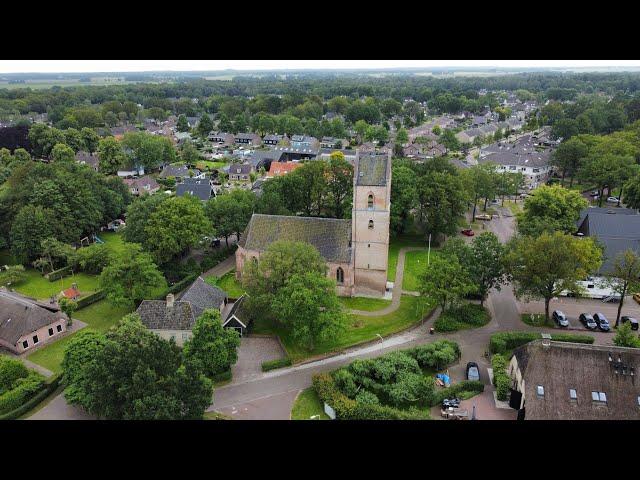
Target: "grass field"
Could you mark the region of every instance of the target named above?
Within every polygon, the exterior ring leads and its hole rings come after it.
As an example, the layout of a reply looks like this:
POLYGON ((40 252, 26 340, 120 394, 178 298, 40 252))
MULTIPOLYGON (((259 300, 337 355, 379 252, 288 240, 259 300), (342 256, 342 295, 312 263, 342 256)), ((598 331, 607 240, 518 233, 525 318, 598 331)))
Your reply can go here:
POLYGON ((234 298, 238 298, 244 294, 244 290, 239 282, 235 279, 235 270, 224 275, 219 279, 214 276, 206 277, 205 281, 211 285, 217 286, 226 292, 229 297, 234 298))
POLYGON ((424 238, 424 235, 420 234, 408 234, 393 238, 390 239, 388 255, 388 270, 387 277, 389 281, 395 281, 396 270, 399 250, 404 247, 427 247, 427 243, 424 238))
MULTIPOLYGON (((102 300, 76 312, 72 317, 88 324, 88 328, 92 328, 99 331, 104 332, 114 325, 125 315, 131 311, 130 309, 111 306, 106 300, 102 300)), ((60 373, 65 348, 77 332, 39 349, 27 356, 29 360, 42 366, 55 373, 60 373)))
POLYGON ((57 295, 63 290, 69 288, 73 283, 77 283, 79 289, 83 295, 95 292, 99 287, 99 277, 82 273, 76 273, 72 276, 68 276, 52 282, 42 276, 40 272, 30 268, 25 270, 27 277, 23 282, 18 283, 14 286, 15 290, 27 296, 41 300, 48 299, 53 295, 57 295))
POLYGON ((328 420, 329 418, 324 412, 323 406, 314 388, 311 387, 306 389, 299 394, 292 408, 291 415, 291 420, 310 420, 312 416, 318 415, 320 420, 328 420))
POLYGON ((205 161, 200 161, 196 163, 196 168, 203 170, 207 168, 211 170, 220 168, 225 166, 227 164, 224 162, 203 160, 205 161))
POLYGON ((114 253, 118 253, 123 251, 125 242, 123 238, 121 233, 111 232, 103 232, 98 235, 100 239, 104 241, 106 246, 108 246, 114 253))
MULTIPOLYGON (((419 290, 419 276, 425 269, 427 265, 428 255, 428 251, 415 251, 411 252, 407 252, 405 258, 405 264, 402 290, 415 291, 419 290)), ((433 259, 439 253, 432 247, 430 255, 430 259, 433 259)))
POLYGON ((383 309, 391 304, 391 300, 378 299, 374 298, 356 297, 339 297, 339 300, 342 304, 344 308, 348 309, 352 309, 366 311, 374 311, 383 309))
POLYGON ((377 339, 377 334, 384 336, 392 334, 407 328, 419 322, 431 309, 432 305, 421 302, 422 298, 411 296, 402 296, 399 308, 394 312, 383 316, 373 317, 354 315, 349 315, 349 321, 347 329, 340 338, 318 343, 314 349, 310 351, 306 350, 298 345, 284 328, 271 324, 267 320, 261 319, 254 322, 253 333, 278 335, 283 343, 291 359, 295 362, 314 356, 338 350, 364 342, 377 339))

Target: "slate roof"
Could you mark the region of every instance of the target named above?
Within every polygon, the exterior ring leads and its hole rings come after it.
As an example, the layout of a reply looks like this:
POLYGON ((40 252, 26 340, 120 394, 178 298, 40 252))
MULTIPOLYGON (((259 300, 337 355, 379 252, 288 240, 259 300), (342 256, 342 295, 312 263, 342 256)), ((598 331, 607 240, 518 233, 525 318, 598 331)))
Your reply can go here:
POLYGON ((551 341, 550 347, 544 348, 541 340, 536 340, 516 349, 514 353, 524 379, 525 389, 525 419, 544 420, 640 420, 640 407, 637 400, 640 395, 640 383, 634 377, 638 375, 640 364, 640 349, 598 345, 591 345, 551 341), (635 375, 616 373, 608 360, 610 351, 615 362, 620 355, 623 364, 635 369, 635 375), (606 404, 592 401, 592 392, 602 392, 606 394, 606 404), (576 389, 577 400, 570 400, 569 389, 576 389), (537 386, 544 387, 544 396, 540 397, 537 393, 537 386))
POLYGON ((248 250, 264 251, 273 241, 280 240, 307 242, 314 246, 320 253, 326 261, 334 263, 350 263, 352 251, 351 244, 351 220, 313 217, 282 216, 258 214, 253 214, 248 226, 241 238, 240 245, 248 250))
POLYGON ((189 302, 181 301, 174 301, 173 307, 167 307, 165 300, 144 300, 135 312, 139 314, 143 324, 149 329, 162 330, 191 330, 195 322, 195 318, 193 310, 189 302))
POLYGON ((159 188, 159 184, 157 182, 153 177, 148 176, 144 176, 139 178, 124 179, 123 182, 131 188, 137 188, 140 192, 154 190, 159 188), (143 188, 147 185, 149 185, 149 190, 143 188))
MULTIPOLYGON (((167 165, 163 169, 159 176, 160 178, 164 178, 172 176, 175 177, 189 177, 189 169, 186 165, 181 166, 167 165)), ((200 175, 200 171, 196 169, 193 169, 194 175, 200 175)))
POLYGON ((62 318, 60 313, 57 314, 41 306, 35 301, 4 289, 0 291, 0 338, 14 346, 22 336, 29 334, 62 318))
POLYGON ((507 151, 492 153, 478 159, 478 163, 493 163, 506 166, 509 165, 513 165, 523 167, 532 167, 534 168, 545 167, 549 166, 550 156, 549 152, 538 152, 534 151, 521 155, 507 151))
POLYGON ((387 170, 389 159, 387 155, 365 154, 359 156, 359 159, 357 163, 358 168, 358 172, 354 173, 357 175, 357 184, 365 186, 383 186, 387 184, 387 170))
POLYGON ((180 301, 189 302, 191 306, 194 316, 197 318, 202 315, 205 309, 213 308, 218 309, 227 297, 227 293, 217 287, 210 285, 204 281, 203 277, 198 277, 186 291, 180 296, 180 301))
POLYGON ((604 246, 603 263, 598 273, 609 273, 613 268, 615 256, 629 249, 640 253, 640 215, 635 214, 635 210, 614 208, 606 209, 593 209, 589 208, 581 211, 581 220, 577 231, 595 239, 604 246), (609 211, 617 213, 610 215, 609 211))
POLYGON ((180 197, 186 194, 190 194, 195 196, 204 201, 209 200, 212 189, 209 179, 204 179, 184 178, 183 182, 176 185, 176 195, 180 197))
POLYGON ((249 163, 243 163, 245 164, 235 165, 231 165, 229 169, 229 173, 232 174, 240 174, 247 175, 251 173, 254 169, 253 165, 249 163))
POLYGON ((88 152, 80 151, 75 154, 75 160, 79 163, 83 163, 88 165, 96 169, 99 165, 99 157, 95 154, 89 154, 88 152))
POLYGON ((223 325, 226 324, 229 319, 234 316, 247 327, 250 322, 246 316, 243 307, 242 309, 246 296, 244 293, 233 305, 227 316, 223 321, 223 325))

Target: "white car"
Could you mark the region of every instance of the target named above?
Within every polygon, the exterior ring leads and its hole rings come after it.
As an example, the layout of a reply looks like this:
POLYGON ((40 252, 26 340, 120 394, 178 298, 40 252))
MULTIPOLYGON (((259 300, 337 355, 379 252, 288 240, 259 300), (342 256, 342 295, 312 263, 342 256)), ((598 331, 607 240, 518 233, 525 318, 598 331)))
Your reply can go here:
POLYGON ((616 203, 616 205, 619 201, 619 198, 614 196, 611 196, 607 198, 607 202, 610 203, 616 203))

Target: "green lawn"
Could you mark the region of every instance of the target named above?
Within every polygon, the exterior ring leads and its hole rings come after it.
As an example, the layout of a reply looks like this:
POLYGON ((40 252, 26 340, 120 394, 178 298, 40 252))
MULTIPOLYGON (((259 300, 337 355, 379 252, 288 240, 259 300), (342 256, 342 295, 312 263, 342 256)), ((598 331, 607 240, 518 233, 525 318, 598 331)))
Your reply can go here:
POLYGON ((224 162, 218 161, 214 161, 204 160, 196 163, 196 167, 199 169, 203 170, 207 168, 211 170, 220 168, 225 166, 227 164, 224 162))
POLYGON ((391 304, 391 300, 378 299, 374 298, 356 297, 339 297, 339 300, 342 304, 344 308, 348 309, 352 309, 366 311, 374 311, 383 309, 391 304))
POLYGON ((544 314, 530 314, 521 314, 521 320, 526 324, 532 326, 540 327, 545 326, 551 326, 551 327, 555 326, 551 321, 547 324, 544 314))
POLYGON ((279 336, 285 347, 290 358, 295 362, 314 356, 338 350, 364 342, 375 340, 378 334, 384 336, 392 334, 407 328, 419 322, 429 311, 432 305, 426 304, 423 309, 420 304, 421 297, 408 296, 402 296, 399 308, 394 312, 383 316, 371 317, 359 315, 349 315, 349 321, 347 329, 339 338, 318 343, 314 349, 310 351, 303 349, 290 335, 285 328, 272 324, 263 318, 255 320, 252 332, 259 334, 274 334, 279 336))
POLYGON ((226 292, 229 297, 234 298, 238 298, 244 294, 244 290, 241 285, 235 277, 235 270, 224 275, 220 278, 213 276, 206 277, 205 281, 211 285, 217 286, 226 292))
POLYGON ((387 276, 389 281, 395 281, 396 270, 399 250, 404 247, 427 247, 428 245, 424 238, 424 235, 420 234, 406 234, 400 236, 391 238, 388 253, 388 274, 387 276))
POLYGON ((97 236, 104 241, 106 246, 110 248, 111 251, 115 253, 119 253, 123 251, 125 242, 123 238, 121 233, 113 232, 102 232, 97 236))
POLYGON ((324 412, 323 406, 314 388, 312 387, 306 389, 299 394, 292 408, 291 415, 291 420, 310 420, 312 416, 317 415, 319 416, 318 420, 328 420, 329 418, 324 412))
MULTIPOLYGON (((73 317, 86 323, 92 328, 102 332, 107 331, 110 327, 114 325, 125 315, 131 311, 130 309, 111 306, 106 300, 102 300, 76 312, 73 317)), ((70 342, 75 333, 74 333, 35 351, 27 356, 29 360, 42 366, 55 373, 61 373, 61 365, 66 345, 70 342)))
MULTIPOLYGON (((428 255, 428 251, 414 251, 406 253, 404 275, 402 289, 410 291, 417 291, 419 288, 419 276, 425 269, 427 265, 428 255)), ((439 253, 433 247, 430 254, 430 259, 433 259, 439 253)))
POLYGON ((25 272, 27 276, 25 280, 19 283, 14 286, 15 290, 27 296, 41 300, 48 299, 53 295, 57 295, 63 290, 69 288, 73 283, 77 283, 79 289, 83 295, 94 292, 99 289, 99 277, 82 273, 77 273, 51 282, 41 275, 39 271, 28 267, 25 272))

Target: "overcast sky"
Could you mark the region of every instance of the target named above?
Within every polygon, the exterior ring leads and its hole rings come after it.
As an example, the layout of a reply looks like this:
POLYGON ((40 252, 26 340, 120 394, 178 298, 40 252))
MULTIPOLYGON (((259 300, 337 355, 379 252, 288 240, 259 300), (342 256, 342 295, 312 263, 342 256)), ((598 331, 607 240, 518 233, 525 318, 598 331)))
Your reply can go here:
POLYGON ((362 68, 367 69, 433 67, 509 67, 513 68, 534 67, 550 67, 554 68, 571 67, 640 67, 640 61, 636 60, 0 60, 0 73, 65 72, 125 72, 158 71, 223 70, 227 69, 242 70, 314 69, 347 69, 362 68))

